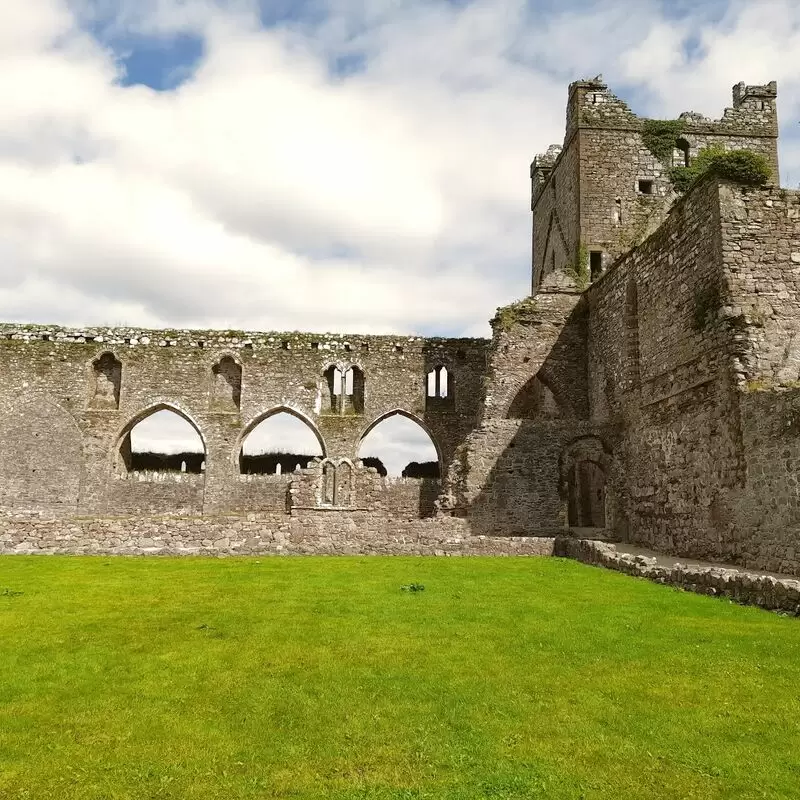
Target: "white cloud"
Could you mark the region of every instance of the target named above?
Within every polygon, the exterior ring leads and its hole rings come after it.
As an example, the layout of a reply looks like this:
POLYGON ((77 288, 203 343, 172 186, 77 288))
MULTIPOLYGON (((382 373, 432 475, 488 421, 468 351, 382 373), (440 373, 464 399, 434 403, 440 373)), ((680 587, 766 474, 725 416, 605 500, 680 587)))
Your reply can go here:
MULTIPOLYGON (((314 7, 328 13, 260 29, 254 0, 5 0, 0 6, 0 314, 7 319, 49 322, 377 332, 484 334, 494 307, 527 292, 530 232, 528 164, 535 153, 562 139, 567 82, 600 72, 634 102, 635 111, 666 117, 690 109, 719 117, 734 82, 780 81, 779 105, 787 137, 780 153, 787 184, 800 183, 800 151, 795 124, 800 108, 800 6, 793 0, 731 0, 715 22, 710 5, 687 5, 683 16, 666 16, 663 3, 608 0, 543 12, 523 0, 478 0, 459 4, 418 0, 329 0, 314 7), (202 36, 205 54, 190 79, 169 93, 120 84, 122 69, 111 48, 131 49, 142 35, 166 41, 177 33, 202 36), (348 76, 330 75, 329 64, 344 56, 361 66, 348 76), (84 32, 89 21, 102 41, 84 32)), ((426 460, 412 436, 396 462, 426 460)))
POLYGON ((399 476, 406 465, 413 461, 420 463, 438 460, 437 452, 430 438, 423 428, 413 421, 401 415, 394 415, 382 421, 370 431, 364 439, 360 448, 359 457, 365 458, 370 456, 380 458, 390 476, 399 476))
POLYGON ((204 453, 205 449, 201 437, 190 423, 183 416, 168 410, 159 410, 147 417, 131 429, 131 448, 133 452, 152 452, 162 454, 193 453, 204 453))
POLYGON ((245 438, 242 449, 245 455, 255 455, 282 452, 304 455, 323 456, 322 449, 316 436, 309 426, 298 418, 286 412, 279 412, 260 422, 245 438))

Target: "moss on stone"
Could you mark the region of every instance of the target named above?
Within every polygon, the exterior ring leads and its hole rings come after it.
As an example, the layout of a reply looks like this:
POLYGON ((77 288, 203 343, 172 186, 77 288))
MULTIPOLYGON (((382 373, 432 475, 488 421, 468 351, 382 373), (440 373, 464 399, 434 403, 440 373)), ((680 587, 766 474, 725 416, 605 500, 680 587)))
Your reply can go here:
POLYGON ((585 245, 581 242, 576 253, 574 265, 565 269, 566 274, 570 276, 574 281, 576 286, 580 291, 584 291, 589 286, 591 278, 590 269, 590 262, 588 250, 585 245))
POLYGON ((772 382, 763 378, 761 379, 752 379, 745 382, 745 391, 750 392, 754 392, 767 391, 773 388, 772 382))
POLYGON ((492 328, 496 331, 506 331, 511 329, 515 325, 520 324, 524 325, 529 324, 537 320, 537 303, 535 298, 531 297, 527 297, 510 305, 498 308, 495 316, 491 321, 492 328))

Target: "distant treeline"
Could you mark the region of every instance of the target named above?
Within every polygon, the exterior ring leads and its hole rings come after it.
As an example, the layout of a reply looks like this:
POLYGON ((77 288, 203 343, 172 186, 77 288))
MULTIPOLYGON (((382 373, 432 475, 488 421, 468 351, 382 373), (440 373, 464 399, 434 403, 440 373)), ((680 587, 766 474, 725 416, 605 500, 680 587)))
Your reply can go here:
MULTIPOLYGON (((151 452, 132 452, 130 462, 130 469, 137 471, 152 471, 185 472, 198 474, 202 472, 206 455, 199 453, 162 454, 151 452)), ((281 452, 254 455, 242 455, 240 461, 242 474, 275 474, 279 464, 281 474, 294 472, 296 468, 305 469, 316 456, 312 455, 281 452)), ((430 462, 411 462, 402 470, 402 477, 413 478, 440 478, 439 466, 436 461, 430 462)), ((387 470, 382 461, 376 457, 366 457, 361 459, 365 467, 375 468, 380 476, 387 476, 387 470)))
POLYGON ((411 462, 402 470, 402 477, 413 478, 440 478, 439 463, 433 460, 429 462, 411 462))
POLYGON ((280 474, 292 473, 299 464, 299 469, 305 469, 310 461, 316 457, 311 455, 282 452, 275 452, 255 455, 241 455, 240 460, 242 474, 275 474, 280 463, 280 474))
POLYGON ((202 472, 202 466, 206 456, 202 453, 191 453, 163 454, 151 452, 132 452, 130 459, 130 469, 137 471, 168 471, 193 473, 198 474, 202 472), (185 470, 182 468, 185 463, 185 470))

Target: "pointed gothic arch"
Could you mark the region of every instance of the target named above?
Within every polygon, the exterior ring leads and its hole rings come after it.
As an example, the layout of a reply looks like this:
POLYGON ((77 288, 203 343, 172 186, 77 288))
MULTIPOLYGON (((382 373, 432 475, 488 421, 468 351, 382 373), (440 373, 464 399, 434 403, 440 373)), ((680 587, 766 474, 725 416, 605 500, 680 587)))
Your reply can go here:
POLYGON ((169 402, 158 402, 138 412, 126 422, 118 435, 113 453, 117 467, 127 472, 142 470, 158 472, 165 471, 175 471, 199 473, 204 472, 207 452, 207 444, 199 425, 188 412, 176 404, 169 402), (173 416, 183 421, 184 425, 180 434, 181 440, 185 441, 185 447, 178 446, 179 442, 172 442, 168 445, 159 446, 156 437, 152 438, 153 446, 149 448, 135 442, 135 428, 158 414, 169 414, 169 422, 174 422, 173 416))
MULTIPOLYGON (((425 435, 431 447, 431 455, 435 457, 437 469, 437 477, 441 476, 443 469, 443 460, 441 450, 432 431, 421 418, 403 409, 393 409, 382 414, 367 425, 359 436, 354 455, 356 459, 361 458, 361 452, 365 441, 370 434, 383 423, 395 417, 404 418, 415 424, 425 435)), ((401 474, 398 469, 397 474, 401 474)))
POLYGON ((506 415, 507 419, 544 420, 561 418, 570 415, 564 404, 552 389, 552 384, 540 369, 536 374, 527 380, 518 390, 511 401, 506 415))
POLYGON ((91 394, 89 405, 94 408, 118 409, 121 389, 122 365, 113 353, 106 351, 92 361, 92 377, 91 394))
POLYGON ((281 405, 259 414, 246 425, 236 443, 233 459, 242 474, 268 474, 275 473, 287 475, 295 470, 298 465, 304 469, 314 458, 326 458, 327 450, 323 437, 314 422, 302 412, 289 406, 281 405), (252 433, 258 436, 257 429, 262 429, 263 442, 250 439, 252 433), (270 426, 270 419, 282 425, 283 430, 276 426, 270 426), (294 426, 290 419, 299 424, 294 426))

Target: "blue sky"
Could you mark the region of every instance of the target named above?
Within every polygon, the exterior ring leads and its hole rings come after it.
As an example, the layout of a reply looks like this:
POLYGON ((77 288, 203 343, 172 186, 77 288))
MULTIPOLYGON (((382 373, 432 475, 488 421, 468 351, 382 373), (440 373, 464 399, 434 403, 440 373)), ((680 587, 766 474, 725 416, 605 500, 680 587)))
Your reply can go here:
POLYGON ((59 323, 485 335, 494 309, 528 292, 530 255, 529 162, 562 135, 568 81, 600 73, 642 115, 669 117, 690 109, 716 118, 729 103, 732 83, 778 80, 783 184, 795 189, 800 181, 800 4, 793 0, 636 0, 528 0, 275 0, 3 0, 0 10, 0 312, 5 319, 59 323))

